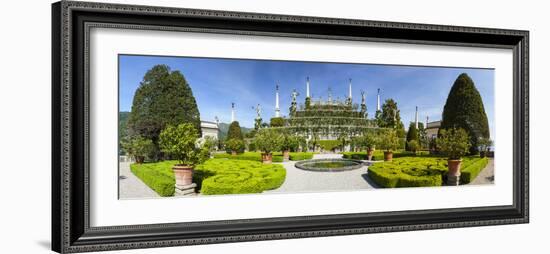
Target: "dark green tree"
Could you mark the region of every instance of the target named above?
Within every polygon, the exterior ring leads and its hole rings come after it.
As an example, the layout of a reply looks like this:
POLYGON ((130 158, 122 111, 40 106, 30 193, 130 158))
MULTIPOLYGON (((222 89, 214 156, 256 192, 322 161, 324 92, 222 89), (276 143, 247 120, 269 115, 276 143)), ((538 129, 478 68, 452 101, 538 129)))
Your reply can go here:
POLYGON ((166 65, 156 65, 145 74, 139 86, 134 95, 132 107, 128 120, 129 135, 139 135, 151 140, 154 144, 158 155, 160 150, 158 141, 160 133, 166 126, 171 125, 176 126, 183 123, 190 123, 194 128, 198 130, 200 137, 200 114, 194 97, 191 88, 180 71, 173 71, 166 65))
POLYGON ((407 151, 411 151, 412 150, 410 146, 409 148, 409 142, 413 140, 416 140, 419 144, 419 133, 414 122, 411 122, 409 126, 406 138, 405 148, 407 151))
POLYGON ((400 110, 399 110, 396 102, 392 99, 387 99, 382 106, 381 111, 378 115, 377 120, 379 127, 388 128, 392 128, 396 130, 396 133, 399 138, 405 138, 405 133, 404 126, 401 120, 400 114, 400 110))
POLYGON ((243 135, 238 121, 235 121, 230 124, 227 135, 226 140, 236 139, 241 140, 243 140, 243 135))
POLYGON ((273 127, 281 127, 285 125, 285 121, 284 118, 280 117, 274 117, 270 119, 270 126, 273 127))
POLYGON ((466 73, 462 73, 456 79, 448 95, 443 111, 441 126, 440 131, 441 129, 462 128, 467 132, 469 139, 471 145, 469 149, 470 154, 474 154, 478 153, 478 140, 481 138, 489 138, 490 134, 488 121, 481 96, 473 81, 466 73))

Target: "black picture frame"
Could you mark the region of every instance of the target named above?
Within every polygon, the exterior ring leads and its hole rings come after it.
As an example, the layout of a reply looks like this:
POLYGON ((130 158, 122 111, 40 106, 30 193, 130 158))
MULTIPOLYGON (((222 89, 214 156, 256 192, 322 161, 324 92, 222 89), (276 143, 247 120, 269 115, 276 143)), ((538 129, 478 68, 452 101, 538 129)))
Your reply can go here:
POLYGON ((529 95, 528 91, 529 75, 529 31, 373 21, 264 14, 144 6, 63 1, 52 4, 52 250, 62 253, 173 246, 200 244, 356 234, 523 223, 529 222, 529 95), (474 47, 513 49, 513 146, 513 206, 498 206, 349 214, 237 220, 103 227, 90 227, 89 222, 88 151, 89 105, 88 97, 87 34, 90 28, 98 26, 133 29, 187 31, 307 38, 385 42, 432 45, 450 45, 474 47))

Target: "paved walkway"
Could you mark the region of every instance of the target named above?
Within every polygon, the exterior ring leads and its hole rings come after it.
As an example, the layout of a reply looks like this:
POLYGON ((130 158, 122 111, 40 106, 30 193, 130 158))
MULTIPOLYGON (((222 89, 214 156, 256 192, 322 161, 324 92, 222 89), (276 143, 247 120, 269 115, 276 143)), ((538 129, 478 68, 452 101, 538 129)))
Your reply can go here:
MULTIPOLYGON (((292 161, 282 163, 286 170, 286 177, 285 181, 281 187, 264 193, 277 193, 286 192, 290 193, 301 192, 309 192, 328 191, 347 190, 370 189, 374 188, 375 184, 367 176, 367 166, 354 170, 339 172, 316 172, 299 169, 294 166, 295 162, 292 161)), ((342 154, 315 154, 313 159, 328 158, 341 158, 342 154)))
POLYGON ((156 192, 151 189, 130 171, 130 162, 119 162, 119 199, 134 199, 155 198, 160 197, 156 192))
POLYGON ((494 159, 489 157, 489 161, 487 165, 478 175, 470 184, 471 185, 489 184, 493 184, 495 176, 494 175, 494 159))

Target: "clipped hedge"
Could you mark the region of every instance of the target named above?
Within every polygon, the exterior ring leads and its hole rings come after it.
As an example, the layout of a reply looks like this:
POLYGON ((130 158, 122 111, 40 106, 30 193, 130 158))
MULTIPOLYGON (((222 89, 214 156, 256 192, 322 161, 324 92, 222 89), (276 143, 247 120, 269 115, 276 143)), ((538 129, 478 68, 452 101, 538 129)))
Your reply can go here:
POLYGON ((463 165, 461 171, 461 176, 460 176, 462 184, 467 184, 474 180, 481 171, 482 170, 486 167, 489 161, 489 160, 486 156, 485 158, 481 158, 475 161, 470 161, 470 163, 466 165, 463 165))
POLYGON ((173 196, 175 191, 175 180, 174 175, 172 169, 173 165, 177 164, 177 161, 165 161, 161 162, 155 163, 131 164, 130 166, 131 172, 139 178, 143 182, 161 196, 165 197, 168 196, 173 196))
POLYGON ((274 164, 263 164, 259 162, 248 160, 211 159, 195 168, 196 175, 203 178, 196 178, 196 183, 201 186, 200 192, 205 195, 228 194, 260 193, 266 190, 276 189, 282 185, 286 176, 286 171, 282 165, 274 164))
MULTIPOLYGON (((220 158, 238 160, 248 160, 261 162, 262 160, 260 152, 246 152, 244 153, 235 155, 235 156, 225 153, 214 154, 213 158, 220 158)), ((301 160, 312 159, 314 153, 308 152, 289 152, 289 159, 292 161, 297 161, 301 160)), ((281 152, 274 152, 272 158, 272 162, 283 162, 283 156, 281 152)))
POLYGON ((308 160, 313 158, 314 153, 310 152, 290 152, 289 154, 289 158, 291 161, 295 161, 308 160))
MULTIPOLYGON (((367 152, 343 152, 342 154, 345 159, 366 160, 366 156, 367 152)), ((394 151, 393 154, 393 158, 408 157, 415 157, 414 153, 406 151, 401 150, 399 151, 394 151)), ((379 160, 383 160, 384 158, 384 151, 382 150, 375 150, 373 154, 373 156, 372 160, 374 161, 379 160)), ((424 155, 428 155, 430 153, 426 151, 420 151, 416 153, 416 156, 424 155)))
MULTIPOLYGON (((395 159, 391 162, 379 162, 368 167, 368 176, 375 182, 382 187, 390 188, 399 187, 416 187, 439 186, 443 185, 443 179, 448 170, 447 165, 447 159, 443 157, 427 156, 417 156, 413 157, 403 157, 395 159)), ((476 156, 463 158, 461 181, 465 184, 471 182, 483 168, 487 165, 488 158, 480 158, 476 156)))
MULTIPOLYGON (((224 153, 214 154, 213 157, 222 159, 220 158, 235 160, 246 160, 257 161, 261 162, 262 160, 261 153, 259 152, 245 152, 245 153, 234 155, 234 156, 230 154, 224 153)), ((283 158, 282 153, 273 153, 272 160, 274 162, 283 162, 283 158)))

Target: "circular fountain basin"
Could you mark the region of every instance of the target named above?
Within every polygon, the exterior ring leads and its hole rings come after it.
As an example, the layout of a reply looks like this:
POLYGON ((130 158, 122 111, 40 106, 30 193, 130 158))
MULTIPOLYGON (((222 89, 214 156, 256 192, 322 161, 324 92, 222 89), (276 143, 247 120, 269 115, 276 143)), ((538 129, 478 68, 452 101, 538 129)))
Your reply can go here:
POLYGON ((328 159, 315 159, 303 161, 300 161, 294 164, 296 167, 303 170, 323 172, 338 172, 352 170, 361 168, 364 165, 362 161, 358 160, 343 159, 337 158, 332 158, 328 159))

